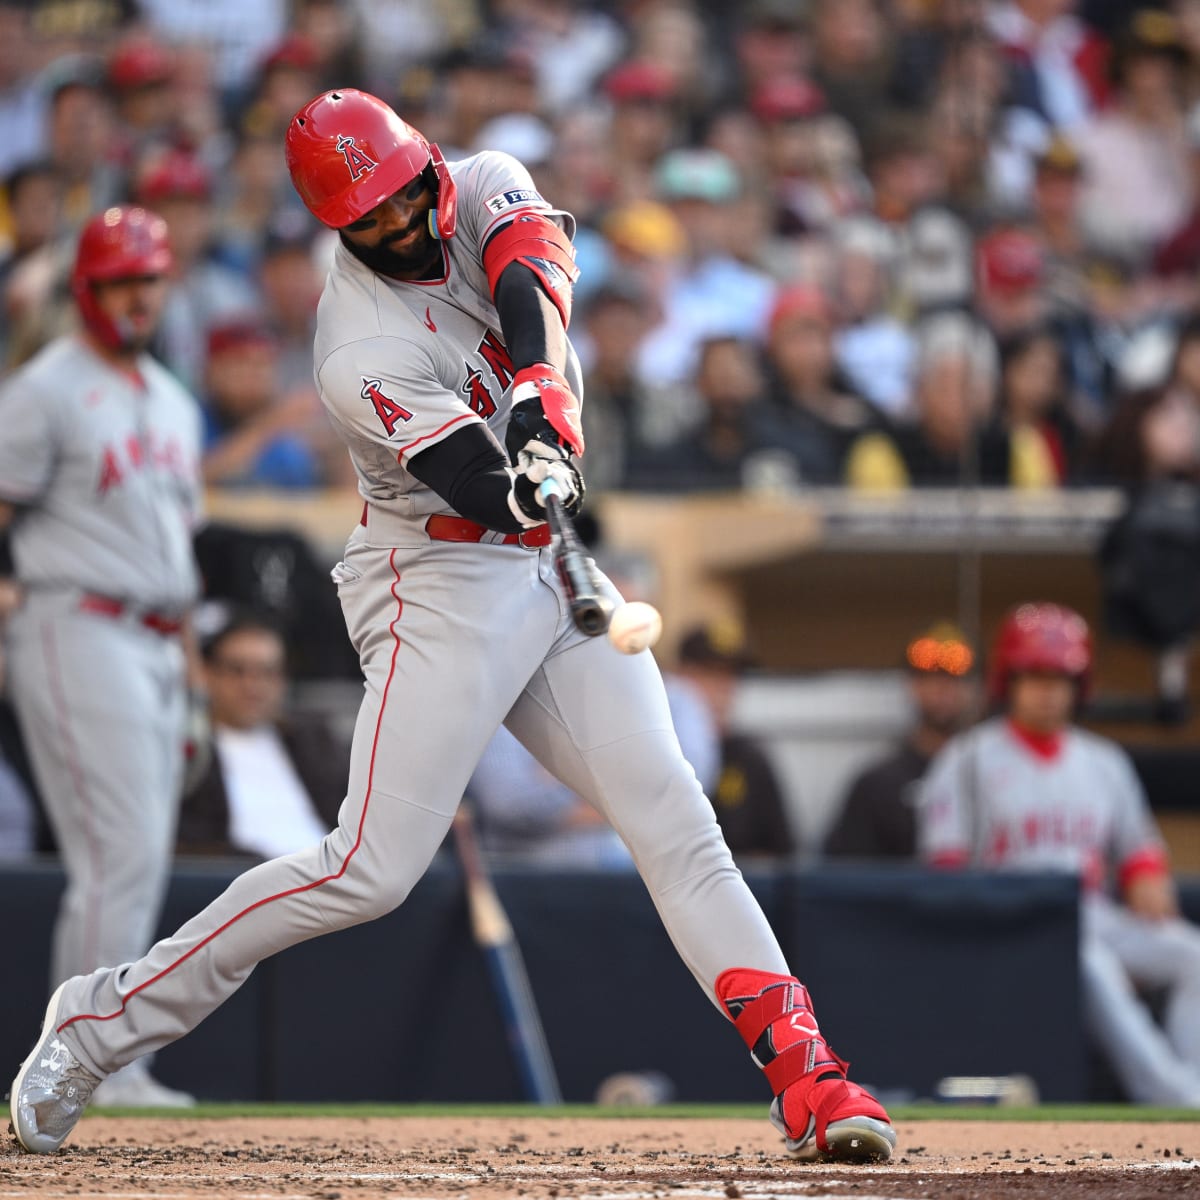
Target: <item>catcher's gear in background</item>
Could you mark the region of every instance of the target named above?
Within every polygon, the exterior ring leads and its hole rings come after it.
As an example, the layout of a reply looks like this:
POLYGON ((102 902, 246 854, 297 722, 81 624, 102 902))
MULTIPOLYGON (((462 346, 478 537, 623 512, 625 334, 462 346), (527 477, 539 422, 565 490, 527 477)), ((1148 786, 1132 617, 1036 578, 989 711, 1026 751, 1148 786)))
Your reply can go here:
POLYGON ((1072 609, 1053 603, 1041 602, 1021 605, 1006 616, 994 641, 989 678, 989 692, 994 700, 1004 700, 1012 675, 1026 672, 1041 672, 1063 674, 1077 681, 1080 699, 1086 694, 1089 685, 1092 660, 1092 643, 1089 628, 1083 617, 1072 609))
POLYGON ((292 180, 305 205, 322 223, 337 229, 353 223, 424 172, 429 186, 437 196, 437 207, 430 212, 430 232, 441 240, 453 236, 456 223, 456 189, 440 149, 404 121, 381 100, 355 89, 340 89, 324 93, 305 105, 295 116, 287 129, 285 153, 292 180))
POLYGON ((126 335, 97 305, 93 291, 94 284, 124 279, 164 275, 172 266, 166 223, 161 217, 137 206, 113 206, 90 219, 81 232, 71 278, 72 290, 82 318, 87 328, 108 347, 118 350, 125 345, 126 335))

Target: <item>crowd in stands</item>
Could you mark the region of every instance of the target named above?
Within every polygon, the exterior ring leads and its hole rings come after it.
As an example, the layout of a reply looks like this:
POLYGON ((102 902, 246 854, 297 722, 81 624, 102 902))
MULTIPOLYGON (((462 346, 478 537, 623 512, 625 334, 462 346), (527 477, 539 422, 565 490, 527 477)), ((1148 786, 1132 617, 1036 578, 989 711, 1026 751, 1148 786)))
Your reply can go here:
POLYGON ((509 151, 528 165, 545 196, 577 216, 580 277, 572 332, 585 366, 590 487, 680 490, 835 485, 891 489, 957 481, 1039 488, 1197 472, 1200 380, 1194 351, 1200 258, 1200 5, 1190 0, 1146 8, 1088 0, 624 0, 266 0, 176 4, 166 0, 0 0, 0 355, 19 364, 70 318, 65 275, 74 233, 86 216, 111 201, 138 200, 167 218, 177 268, 157 352, 205 407, 212 486, 310 487, 352 482, 311 385, 311 323, 334 234, 314 224, 289 186, 281 147, 288 118, 324 87, 359 86, 383 96, 453 159, 485 149, 509 151))

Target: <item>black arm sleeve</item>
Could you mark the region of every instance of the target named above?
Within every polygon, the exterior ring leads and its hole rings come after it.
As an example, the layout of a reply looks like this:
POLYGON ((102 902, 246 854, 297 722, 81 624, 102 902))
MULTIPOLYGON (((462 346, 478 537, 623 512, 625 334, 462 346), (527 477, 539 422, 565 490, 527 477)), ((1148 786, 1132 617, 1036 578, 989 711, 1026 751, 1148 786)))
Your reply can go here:
POLYGON ((470 422, 435 445, 411 457, 406 465, 410 473, 445 500, 457 513, 492 530, 507 533, 520 532, 523 528, 509 507, 508 498, 513 483, 507 470, 508 458, 487 428, 480 423, 470 422))
POLYGON ((514 367, 518 370, 536 363, 546 363, 561 371, 565 368, 567 353, 566 333, 559 312, 532 271, 517 261, 504 268, 496 287, 494 301, 500 321, 502 335, 514 367))

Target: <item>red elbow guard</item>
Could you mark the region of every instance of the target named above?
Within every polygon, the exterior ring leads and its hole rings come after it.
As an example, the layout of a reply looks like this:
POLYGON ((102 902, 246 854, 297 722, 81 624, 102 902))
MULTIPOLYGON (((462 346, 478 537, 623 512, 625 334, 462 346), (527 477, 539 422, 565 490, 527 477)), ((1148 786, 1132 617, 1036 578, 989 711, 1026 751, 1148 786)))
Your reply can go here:
POLYGON ((504 269, 514 262, 519 262, 535 274, 560 313, 565 329, 569 324, 572 306, 573 286, 580 273, 574 259, 574 248, 567 234, 548 217, 540 213, 523 212, 493 235, 484 248, 482 258, 493 297, 504 269))

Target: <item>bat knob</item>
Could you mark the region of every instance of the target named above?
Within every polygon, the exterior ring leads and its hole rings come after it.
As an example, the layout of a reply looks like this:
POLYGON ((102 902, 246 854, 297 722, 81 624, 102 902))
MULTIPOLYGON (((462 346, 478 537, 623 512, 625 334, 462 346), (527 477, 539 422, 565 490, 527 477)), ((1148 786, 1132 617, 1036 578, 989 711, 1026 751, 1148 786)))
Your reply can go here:
POLYGON ((607 631, 613 612, 613 604, 606 597, 597 597, 582 601, 577 601, 572 607, 572 614, 577 628, 587 635, 593 637, 602 635, 607 631))

